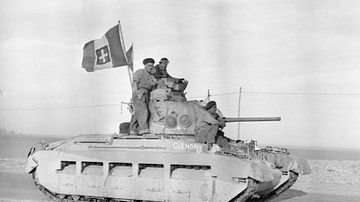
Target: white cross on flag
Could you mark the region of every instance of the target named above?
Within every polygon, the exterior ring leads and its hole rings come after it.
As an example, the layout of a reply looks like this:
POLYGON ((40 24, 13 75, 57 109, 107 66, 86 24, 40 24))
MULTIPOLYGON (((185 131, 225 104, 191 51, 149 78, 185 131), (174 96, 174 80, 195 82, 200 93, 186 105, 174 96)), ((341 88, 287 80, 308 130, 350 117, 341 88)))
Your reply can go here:
MULTIPOLYGON (((93 40, 85 44, 83 50, 84 54, 83 57, 82 66, 86 71, 91 72, 98 70, 104 69, 124 66, 132 64, 132 61, 129 60, 126 53, 120 29, 120 25, 118 24, 112 28, 100 39, 93 40)), ((128 51, 132 51, 131 47, 128 51)))

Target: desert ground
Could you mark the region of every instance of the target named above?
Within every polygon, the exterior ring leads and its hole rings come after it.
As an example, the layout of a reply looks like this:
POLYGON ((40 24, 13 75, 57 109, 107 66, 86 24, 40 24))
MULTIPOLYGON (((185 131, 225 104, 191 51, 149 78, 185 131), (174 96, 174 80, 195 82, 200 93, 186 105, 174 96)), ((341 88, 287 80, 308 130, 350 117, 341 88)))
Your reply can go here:
MULTIPOLYGON (((360 161, 355 160, 351 161, 321 160, 308 160, 309 163, 312 169, 312 173, 308 175, 300 176, 298 180, 293 187, 274 200, 274 202, 291 202, 314 201, 318 202, 323 201, 331 201, 335 202, 342 201, 356 202, 360 201, 360 161)), ((15 158, 0 158, 0 201, 29 201, 27 202, 52 201, 38 190, 33 183, 31 175, 26 174, 24 170, 25 164, 25 159, 15 158)))

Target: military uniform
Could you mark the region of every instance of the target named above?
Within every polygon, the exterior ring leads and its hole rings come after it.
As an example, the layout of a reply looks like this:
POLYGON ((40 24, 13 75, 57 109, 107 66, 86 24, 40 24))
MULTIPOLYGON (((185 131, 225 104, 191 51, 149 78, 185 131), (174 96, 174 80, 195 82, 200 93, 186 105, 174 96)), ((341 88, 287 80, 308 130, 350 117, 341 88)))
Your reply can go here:
POLYGON ((134 114, 131 121, 131 129, 130 133, 133 134, 141 134, 148 133, 149 131, 148 121, 149 117, 149 113, 148 106, 149 102, 150 92, 156 84, 155 79, 146 69, 138 69, 134 74, 133 78, 133 82, 137 84, 137 92, 134 92, 133 95, 134 114), (135 131, 137 128, 137 132, 135 131))
POLYGON ((216 113, 213 114, 205 110, 196 110, 197 118, 197 124, 194 130, 195 134, 195 138, 197 142, 211 144, 217 143, 220 147, 227 149, 229 148, 229 139, 224 136, 223 132, 219 130, 219 125, 216 124, 220 122, 218 120, 222 118, 216 113))
POLYGON ((219 126, 214 124, 217 124, 219 121, 212 116, 208 111, 202 110, 198 110, 196 111, 197 117, 197 122, 196 126, 194 130, 195 134, 195 138, 197 142, 210 144, 215 143, 215 137, 219 128, 219 126))
POLYGON ((179 82, 179 79, 177 79, 169 75, 166 69, 162 70, 160 69, 159 64, 155 66, 154 65, 152 72, 153 72, 152 74, 156 79, 167 78, 171 78, 175 79, 175 82, 179 82))

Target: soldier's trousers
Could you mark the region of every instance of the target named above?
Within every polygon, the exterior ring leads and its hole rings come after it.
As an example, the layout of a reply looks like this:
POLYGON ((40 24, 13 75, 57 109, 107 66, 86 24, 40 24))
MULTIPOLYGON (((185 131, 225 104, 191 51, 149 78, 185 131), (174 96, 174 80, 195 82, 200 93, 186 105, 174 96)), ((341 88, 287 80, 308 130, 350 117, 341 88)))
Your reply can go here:
POLYGON ((225 137, 222 131, 219 131, 219 126, 217 125, 209 125, 208 127, 204 128, 195 128, 195 138, 197 142, 204 143, 209 143, 207 144, 215 143, 219 145, 221 147, 227 149, 229 149, 229 139, 225 137))
POLYGON ((219 127, 216 125, 209 125, 208 127, 204 128, 200 128, 196 127, 194 131, 195 133, 195 138, 197 142, 210 144, 211 143, 215 143, 215 137, 217 133, 219 127))
POLYGON ((149 129, 148 120, 149 116, 148 103, 148 95, 144 94, 141 98, 142 99, 134 99, 134 116, 132 121, 130 122, 135 123, 137 122, 137 133, 140 134, 149 133, 149 129))

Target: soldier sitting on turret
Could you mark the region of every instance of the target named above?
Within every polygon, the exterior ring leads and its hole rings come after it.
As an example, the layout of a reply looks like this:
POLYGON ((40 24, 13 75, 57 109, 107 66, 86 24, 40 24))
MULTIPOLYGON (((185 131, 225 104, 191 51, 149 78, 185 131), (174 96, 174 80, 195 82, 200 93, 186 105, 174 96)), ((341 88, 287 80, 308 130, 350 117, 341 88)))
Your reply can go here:
POLYGON ((184 101, 186 100, 185 96, 184 91, 187 87, 188 81, 182 78, 181 79, 175 78, 169 75, 167 71, 167 65, 169 64, 169 60, 166 58, 162 58, 158 64, 152 68, 151 73, 157 80, 159 84, 156 89, 162 89, 159 91, 155 92, 153 97, 156 101, 159 97, 163 97, 160 99, 167 100, 180 101, 184 101))
POLYGON ((158 80, 161 79, 165 78, 169 78, 173 80, 174 82, 175 83, 182 84, 185 86, 184 89, 187 87, 188 81, 182 78, 178 79, 179 78, 175 78, 169 75, 167 71, 167 65, 169 64, 169 60, 166 58, 162 58, 159 63, 160 64, 155 65, 151 71, 153 76, 158 80))
POLYGON ((180 79, 175 78, 169 75, 167 71, 167 65, 169 64, 169 60, 166 58, 162 58, 159 63, 160 64, 155 65, 152 70, 152 74, 155 78, 159 80, 159 79, 164 78, 172 78, 174 79, 176 83, 184 83, 182 84, 187 85, 188 81, 182 78, 180 79))
POLYGON ((219 145, 221 147, 225 149, 229 148, 228 140, 224 135, 222 131, 218 129, 223 129, 226 125, 224 120, 219 115, 216 111, 217 111, 217 106, 215 101, 210 101, 210 102, 206 104, 205 109, 206 109, 208 113, 202 113, 198 118, 197 124, 194 130, 195 134, 195 138, 197 142, 209 144, 208 145, 209 150, 215 143, 219 145))

